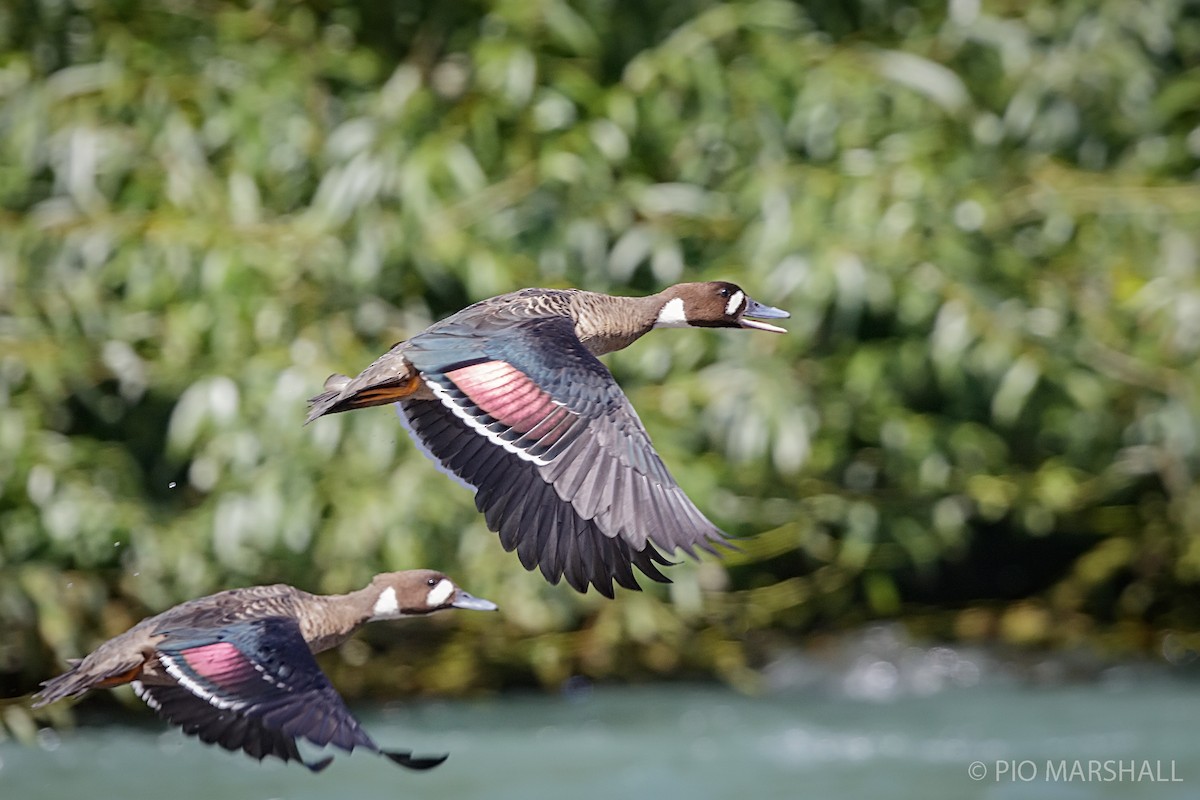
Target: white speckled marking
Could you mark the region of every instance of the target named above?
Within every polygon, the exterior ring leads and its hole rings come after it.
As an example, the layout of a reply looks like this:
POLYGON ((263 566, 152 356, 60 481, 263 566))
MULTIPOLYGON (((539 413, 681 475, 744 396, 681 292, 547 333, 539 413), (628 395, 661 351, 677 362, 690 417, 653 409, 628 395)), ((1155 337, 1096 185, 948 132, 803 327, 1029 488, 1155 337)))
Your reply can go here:
MULTIPOLYGON (((504 439, 456 403, 446 390, 434 381, 429 381, 425 384, 434 394, 452 413, 477 432, 495 444, 524 460, 543 466, 551 462, 543 458, 532 455, 504 439)), ((555 405, 563 405, 555 401, 555 405)))
POLYGON ((444 605, 449 599, 455 590, 454 584, 449 579, 442 579, 439 583, 432 588, 428 594, 427 599, 427 605, 431 607, 438 607, 444 605))
POLYGON ((399 614, 399 608, 398 599, 394 588, 389 586, 380 594, 374 606, 372 614, 374 619, 382 619, 394 617, 399 614))
POLYGON ((735 315, 744 300, 744 293, 740 291, 736 291, 731 297, 726 307, 726 315, 731 316, 735 315))
POLYGON ((140 680, 135 680, 131 684, 136 696, 143 700, 152 710, 158 711, 161 709, 161 705, 149 692, 140 680))
POLYGON ((685 305, 682 298, 676 297, 667 302, 662 308, 654 325, 655 328, 668 327, 690 327, 686 317, 685 305))
POLYGON ((237 711, 245 707, 248 703, 242 700, 226 698, 218 695, 190 677, 177 665, 172 657, 159 653, 159 659, 166 672, 184 688, 197 697, 207 702, 217 709, 237 711))

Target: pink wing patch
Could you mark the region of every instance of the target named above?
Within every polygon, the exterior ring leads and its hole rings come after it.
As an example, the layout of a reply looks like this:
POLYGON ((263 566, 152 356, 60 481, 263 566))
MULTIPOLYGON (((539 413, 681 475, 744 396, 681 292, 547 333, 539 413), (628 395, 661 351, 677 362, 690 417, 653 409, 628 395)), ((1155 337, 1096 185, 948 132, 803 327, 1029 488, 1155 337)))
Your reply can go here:
POLYGON ((199 677, 216 684, 229 684, 244 676, 247 671, 252 670, 252 666, 241 652, 233 645, 227 642, 220 642, 189 649, 180 654, 189 669, 199 677))
POLYGON ((559 424, 575 416, 566 408, 558 404, 527 375, 504 361, 490 361, 453 370, 445 374, 478 408, 505 426, 541 444, 549 444, 561 437, 570 426, 559 424))

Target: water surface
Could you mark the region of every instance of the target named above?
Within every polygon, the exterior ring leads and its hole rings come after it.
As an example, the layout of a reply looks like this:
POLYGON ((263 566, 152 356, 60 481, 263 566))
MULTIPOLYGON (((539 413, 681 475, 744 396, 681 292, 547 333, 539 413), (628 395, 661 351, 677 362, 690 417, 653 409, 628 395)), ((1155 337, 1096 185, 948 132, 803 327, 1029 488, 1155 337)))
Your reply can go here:
POLYGON ((229 800, 283 798, 435 798, 439 800, 612 800, 616 798, 765 799, 826 798, 1117 798, 1165 800, 1200 797, 1200 697, 1191 681, 1137 677, 1036 689, 1017 681, 868 700, 843 692, 791 690, 750 698, 719 687, 685 686, 587 689, 560 696, 506 695, 484 700, 421 703, 356 710, 371 734, 386 747, 451 753, 449 761, 429 773, 412 773, 364 752, 339 756, 325 772, 313 776, 300 766, 258 762, 204 745, 160 725, 89 725, 59 734, 44 732, 41 747, 0 744, 0 799, 67 800, 161 796, 174 800, 229 800), (1056 780, 1047 773, 1047 761, 1072 763, 1111 760, 1111 769, 1160 762, 1157 780, 1056 780), (996 779, 997 762, 1010 763, 1023 777, 996 779), (982 762, 984 779, 975 781, 968 772, 973 762, 982 762))

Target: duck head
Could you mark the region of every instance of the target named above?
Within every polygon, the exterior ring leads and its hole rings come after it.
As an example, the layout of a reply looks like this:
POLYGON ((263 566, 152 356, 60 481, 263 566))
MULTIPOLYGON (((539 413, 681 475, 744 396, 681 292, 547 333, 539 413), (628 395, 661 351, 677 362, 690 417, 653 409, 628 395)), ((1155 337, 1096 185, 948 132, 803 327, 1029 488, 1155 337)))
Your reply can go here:
POLYGON ((452 608, 485 611, 497 610, 497 605, 487 600, 473 596, 463 590, 444 574, 431 570, 410 570, 406 571, 379 574, 371 583, 376 593, 371 616, 372 621, 428 614, 440 610, 452 608))
POLYGON ((737 284, 721 281, 678 284, 662 292, 664 300, 653 327, 709 327, 753 329, 785 334, 787 330, 761 320, 786 318, 791 315, 784 310, 762 304, 752 299, 737 284))

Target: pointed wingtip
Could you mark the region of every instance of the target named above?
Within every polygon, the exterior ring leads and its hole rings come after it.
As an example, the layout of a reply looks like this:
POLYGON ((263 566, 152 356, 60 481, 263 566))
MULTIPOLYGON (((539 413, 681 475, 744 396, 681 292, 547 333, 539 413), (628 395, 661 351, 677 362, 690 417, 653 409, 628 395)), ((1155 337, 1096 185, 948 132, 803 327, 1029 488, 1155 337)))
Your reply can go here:
POLYGON ((315 774, 320 772, 330 765, 333 760, 333 756, 329 755, 315 762, 310 762, 301 760, 301 763, 312 772, 315 774))
POLYGON ((734 553, 743 553, 744 549, 729 538, 722 537, 722 538, 712 540, 711 545, 707 548, 710 552, 719 557, 724 557, 725 553, 715 549, 718 547, 723 548, 728 551, 734 553))
POLYGON ((606 580, 594 577, 590 584, 603 596, 608 599, 614 599, 615 594, 611 578, 606 580))
POLYGON ((433 769, 448 760, 449 753, 438 756, 420 757, 414 757, 410 751, 381 751, 385 756, 395 763, 410 769, 419 771, 433 769))

